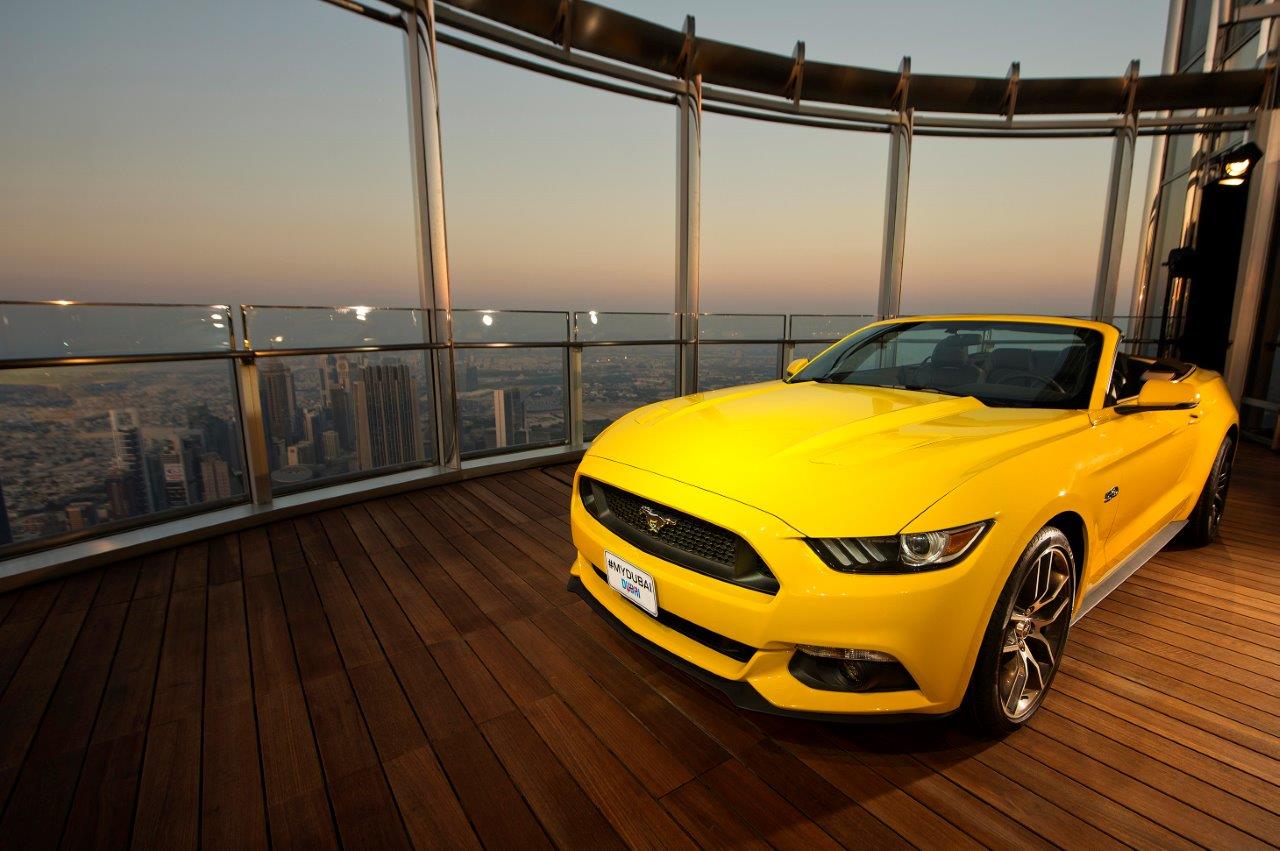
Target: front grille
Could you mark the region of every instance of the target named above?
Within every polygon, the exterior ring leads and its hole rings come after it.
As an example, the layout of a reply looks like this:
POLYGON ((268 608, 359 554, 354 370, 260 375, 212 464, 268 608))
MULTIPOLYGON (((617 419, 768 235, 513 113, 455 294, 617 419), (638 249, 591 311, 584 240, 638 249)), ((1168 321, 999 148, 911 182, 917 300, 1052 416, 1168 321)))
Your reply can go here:
MULTIPOLYGON (((660 623, 701 644, 716 652, 740 662, 746 662, 754 656, 756 648, 734 640, 676 615, 660 607, 657 619, 660 623)), ((607 573, 593 564, 592 567, 601 580, 608 583, 607 573)))
POLYGON ((637 495, 586 477, 581 477, 579 489, 584 506, 594 517, 617 535, 643 551, 667 561, 724 581, 764 593, 775 594, 779 587, 776 579, 753 548, 737 534, 701 519, 637 495), (655 532, 648 521, 657 514, 659 527, 655 532))
POLYGON ((635 530, 654 537, 685 552, 695 554, 712 561, 731 567, 735 562, 740 538, 727 530, 678 511, 646 502, 633 494, 608 485, 602 485, 609 510, 620 520, 635 530), (676 519, 676 524, 666 526, 656 533, 650 532, 642 509, 646 506, 655 511, 662 517, 676 519))

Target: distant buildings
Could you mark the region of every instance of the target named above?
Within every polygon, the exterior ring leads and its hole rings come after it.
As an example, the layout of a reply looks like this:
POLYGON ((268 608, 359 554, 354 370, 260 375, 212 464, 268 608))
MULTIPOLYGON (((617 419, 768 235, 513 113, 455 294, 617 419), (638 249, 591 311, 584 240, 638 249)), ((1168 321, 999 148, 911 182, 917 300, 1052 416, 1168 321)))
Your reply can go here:
POLYGON ((215 501, 227 499, 235 495, 233 490, 230 467, 224 458, 216 452, 207 452, 200 458, 200 473, 203 501, 215 501))
POLYGON ((404 464, 423 460, 422 438, 418 412, 418 396, 417 385, 406 364, 392 363, 359 367, 352 382, 355 407, 357 453, 360 469, 404 464))
POLYGON ((528 434, 526 426, 526 407, 521 391, 517 389, 494 389, 493 394, 493 402, 495 421, 494 435, 496 447, 500 448, 528 443, 528 434))
POLYGON ((281 440, 287 443, 292 442, 295 436, 294 421, 296 409, 296 397, 292 370, 278 360, 268 360, 259 368, 259 381, 262 410, 269 440, 281 440))
POLYGON ((114 451, 114 467, 108 481, 115 480, 118 492, 113 501, 113 517, 125 517, 153 511, 155 502, 142 448, 141 421, 135 408, 108 411, 108 416, 114 451))

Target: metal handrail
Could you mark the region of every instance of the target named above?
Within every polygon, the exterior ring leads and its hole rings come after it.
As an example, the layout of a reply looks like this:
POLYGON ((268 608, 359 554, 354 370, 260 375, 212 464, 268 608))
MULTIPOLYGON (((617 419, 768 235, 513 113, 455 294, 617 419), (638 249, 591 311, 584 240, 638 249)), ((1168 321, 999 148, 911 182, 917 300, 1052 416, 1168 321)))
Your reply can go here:
MULTIPOLYGON (((287 348, 259 348, 249 344, 252 320, 245 321, 252 308, 333 311, 341 306, 299 305, 241 305, 241 330, 246 336, 236 337, 229 321, 227 349, 219 350, 7 358, 0 355, 0 371, 43 368, 221 361, 234 365, 229 399, 241 428, 236 458, 225 459, 241 469, 246 492, 240 496, 114 520, 83 529, 14 543, 0 549, 0 558, 18 557, 103 535, 110 535, 251 502, 270 503, 273 497, 350 482, 377 479, 415 469, 431 470, 438 465, 439 446, 420 462, 321 478, 300 487, 274 483, 264 462, 265 430, 259 399, 257 362, 262 359, 396 352, 420 352, 504 350, 559 350, 565 354, 564 397, 565 435, 563 439, 467 452, 470 460, 542 448, 581 445, 585 418, 572 393, 582 384, 580 354, 587 350, 619 347, 742 346, 773 346, 778 352, 777 375, 781 375, 785 361, 797 345, 828 345, 838 337, 796 337, 791 334, 794 319, 847 321, 850 330, 873 317, 867 314, 699 314, 704 317, 764 318, 778 323, 784 330, 782 337, 727 337, 712 339, 677 336, 656 338, 579 340, 575 321, 593 310, 476 310, 493 314, 532 313, 565 317, 568 340, 462 340, 361 345, 291 346, 287 348)), ((226 305, 182 304, 90 303, 53 300, 37 302, 7 301, 0 304, 126 308, 203 308, 235 312, 226 305)), ((609 317, 644 316, 677 319, 680 314, 651 311, 595 311, 609 317)), ((397 309, 417 312, 429 323, 435 311, 412 308, 397 309)))

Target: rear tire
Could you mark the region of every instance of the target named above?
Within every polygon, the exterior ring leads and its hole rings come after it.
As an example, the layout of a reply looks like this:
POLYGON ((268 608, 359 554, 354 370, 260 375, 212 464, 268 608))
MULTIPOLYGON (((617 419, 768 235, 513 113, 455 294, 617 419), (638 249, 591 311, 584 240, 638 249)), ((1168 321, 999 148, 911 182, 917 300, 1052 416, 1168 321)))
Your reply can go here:
POLYGON ((971 678, 965 700, 968 713, 982 734, 1002 736, 1022 726, 1037 710, 1052 684, 1066 643, 1075 596, 1075 557, 1067 537, 1058 529, 1047 525, 1032 538, 1010 575, 992 613, 971 678))
POLYGON ((1182 540, 1189 545, 1199 547, 1209 545, 1217 537, 1225 507, 1234 457, 1234 440, 1229 436, 1224 438, 1219 448, 1212 467, 1195 506, 1181 535, 1182 540))

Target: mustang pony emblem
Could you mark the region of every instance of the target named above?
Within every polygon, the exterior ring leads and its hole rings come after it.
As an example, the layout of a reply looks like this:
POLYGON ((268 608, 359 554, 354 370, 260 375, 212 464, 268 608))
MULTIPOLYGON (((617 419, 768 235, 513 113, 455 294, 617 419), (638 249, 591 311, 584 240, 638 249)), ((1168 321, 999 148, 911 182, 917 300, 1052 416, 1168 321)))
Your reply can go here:
POLYGON ((647 528, 651 533, 656 534, 668 526, 675 525, 678 521, 674 518, 661 515, 646 505, 641 507, 640 512, 645 522, 647 528))

